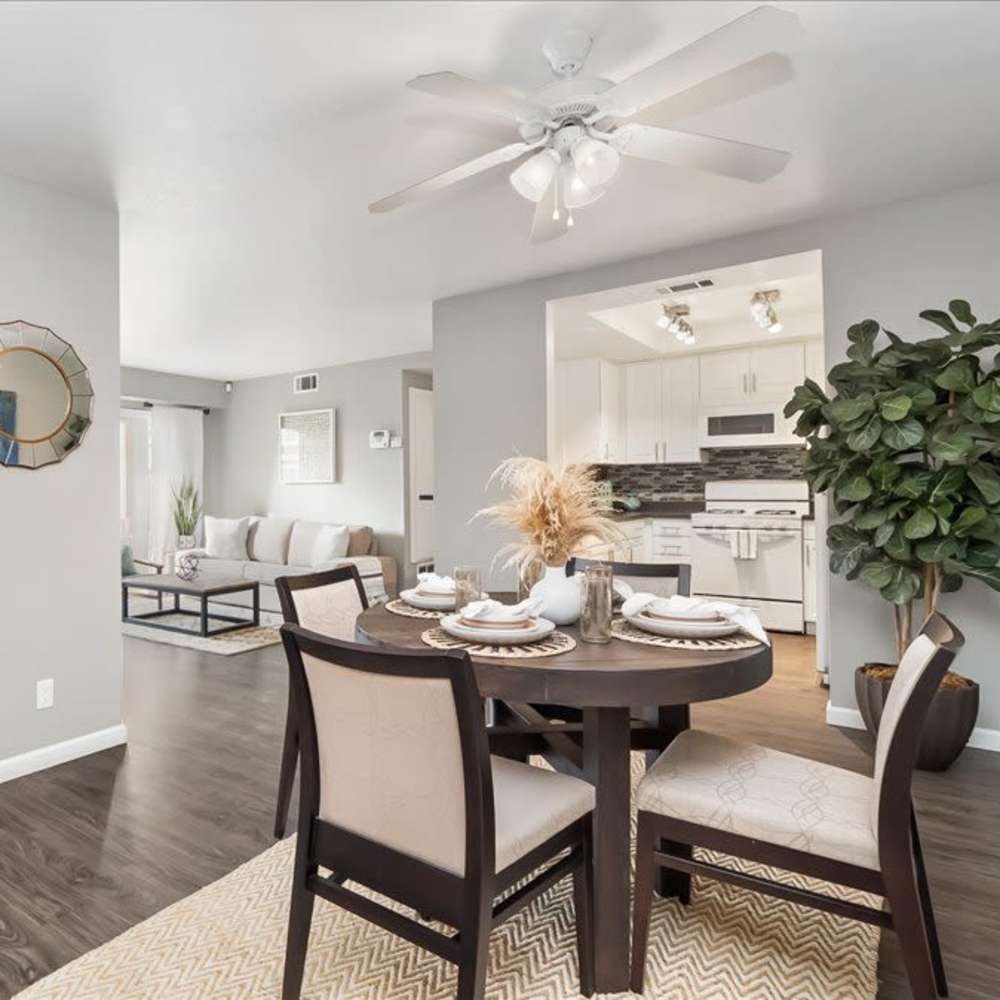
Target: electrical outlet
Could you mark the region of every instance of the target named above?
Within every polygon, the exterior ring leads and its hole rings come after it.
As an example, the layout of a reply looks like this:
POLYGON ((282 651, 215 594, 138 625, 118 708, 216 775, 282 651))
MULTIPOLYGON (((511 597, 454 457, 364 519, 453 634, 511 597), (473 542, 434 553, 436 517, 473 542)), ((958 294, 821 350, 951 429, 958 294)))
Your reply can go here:
POLYGON ((40 710, 53 707, 54 701, 54 679, 50 678, 37 681, 36 690, 36 708, 40 710))

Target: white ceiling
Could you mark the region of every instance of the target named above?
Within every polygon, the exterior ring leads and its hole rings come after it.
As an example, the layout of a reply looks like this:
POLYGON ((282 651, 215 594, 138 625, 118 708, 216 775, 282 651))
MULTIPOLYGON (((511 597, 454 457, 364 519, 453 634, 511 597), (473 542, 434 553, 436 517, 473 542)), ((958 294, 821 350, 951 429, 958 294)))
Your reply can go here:
POLYGON ((659 280, 553 301, 550 314, 556 358, 566 359, 599 357, 619 363, 673 355, 692 354, 744 345, 823 336, 823 305, 821 251, 811 251, 659 280), (776 309, 784 328, 778 335, 763 331, 752 319, 748 305, 755 291, 775 288, 782 294, 776 309), (688 320, 695 330, 696 344, 687 346, 655 325, 664 304, 686 304, 690 310, 688 320), (713 286, 682 293, 668 293, 666 287, 700 279, 711 279, 713 286))
POLYGON ((683 127, 793 151, 786 173, 761 186, 629 160, 604 200, 578 214, 577 226, 565 239, 534 248, 527 241, 532 208, 512 191, 501 168, 421 205, 381 217, 367 215, 367 202, 511 139, 503 124, 453 114, 433 98, 403 87, 415 74, 448 69, 530 92, 549 81, 539 44, 553 28, 572 19, 596 34, 587 74, 621 78, 752 8, 756 3, 0 3, 0 171, 117 204, 121 211, 123 360, 126 364, 217 377, 239 377, 429 348, 433 298, 989 179, 1000 164, 1000 131, 995 127, 1000 3, 786 3, 800 14, 806 34, 794 57, 798 79, 775 90, 690 118, 683 127))

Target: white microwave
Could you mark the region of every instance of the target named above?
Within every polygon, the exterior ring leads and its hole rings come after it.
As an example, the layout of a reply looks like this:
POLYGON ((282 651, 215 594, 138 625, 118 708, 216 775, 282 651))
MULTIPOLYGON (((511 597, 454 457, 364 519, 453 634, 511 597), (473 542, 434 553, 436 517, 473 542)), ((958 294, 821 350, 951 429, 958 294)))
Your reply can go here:
POLYGON ((753 447, 803 444, 802 440, 794 435, 795 421, 784 418, 782 404, 743 403, 716 407, 704 408, 699 411, 699 448, 753 447))

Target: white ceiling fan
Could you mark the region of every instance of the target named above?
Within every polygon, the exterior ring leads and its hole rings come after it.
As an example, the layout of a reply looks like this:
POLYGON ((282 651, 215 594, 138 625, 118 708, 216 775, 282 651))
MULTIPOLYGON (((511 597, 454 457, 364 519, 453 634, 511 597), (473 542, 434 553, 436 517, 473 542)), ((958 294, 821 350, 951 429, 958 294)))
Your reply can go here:
POLYGON ((619 83, 605 79, 578 77, 593 41, 584 31, 570 31, 542 47, 558 81, 527 98, 449 71, 415 77, 407 86, 461 104, 467 110, 500 116, 516 124, 520 139, 368 205, 371 213, 387 212, 499 165, 523 158, 509 178, 520 195, 537 204, 530 239, 535 244, 564 235, 573 224, 573 211, 599 200, 617 171, 621 155, 697 169, 759 183, 783 171, 790 157, 789 152, 663 127, 689 115, 758 92, 792 77, 789 59, 777 53, 800 33, 796 15, 764 5, 704 36, 619 83))

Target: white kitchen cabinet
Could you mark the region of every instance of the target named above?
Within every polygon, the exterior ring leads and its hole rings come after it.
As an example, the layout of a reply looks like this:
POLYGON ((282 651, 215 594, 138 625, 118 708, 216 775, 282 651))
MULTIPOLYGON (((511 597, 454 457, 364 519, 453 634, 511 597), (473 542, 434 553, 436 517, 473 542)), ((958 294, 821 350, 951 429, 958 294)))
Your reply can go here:
POLYGON ((702 408, 715 411, 727 407, 757 402, 783 405, 791 397, 795 387, 803 381, 805 370, 805 349, 802 343, 760 346, 749 349, 724 351, 702 355, 700 359, 700 404, 702 408))
POLYGON ((805 349, 805 374, 822 387, 826 389, 826 367, 824 341, 821 339, 806 342, 805 349))
POLYGON ((651 520, 649 562, 654 563, 691 563, 691 527, 689 518, 655 518, 651 520))
POLYGON ((661 363, 656 361, 625 365, 625 453, 627 462, 637 464, 658 462, 661 436, 661 408, 662 380, 661 363))
POLYGON ((556 414, 556 460, 564 464, 619 462, 624 459, 621 372, 619 366, 596 358, 558 362, 555 370, 556 414))
POLYGON ((817 616, 817 583, 818 579, 817 556, 817 546, 815 534, 815 523, 807 520, 804 525, 803 540, 803 617, 807 626, 811 624, 814 632, 817 616))
POLYGON ((591 536, 585 537, 571 554, 577 557, 606 560, 611 556, 615 562, 647 562, 649 553, 649 519, 640 518, 632 520, 616 522, 622 536, 615 545, 610 545, 607 541, 591 536))
POLYGON ((700 458, 698 446, 698 361, 695 356, 670 360, 627 364, 624 383, 625 393, 625 447, 626 461, 633 463, 678 462, 698 462, 700 458))
POLYGON ((749 385, 749 400, 783 405, 792 397, 795 387, 803 382, 805 374, 805 349, 802 343, 753 347, 750 352, 749 385))

